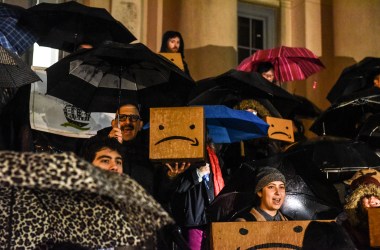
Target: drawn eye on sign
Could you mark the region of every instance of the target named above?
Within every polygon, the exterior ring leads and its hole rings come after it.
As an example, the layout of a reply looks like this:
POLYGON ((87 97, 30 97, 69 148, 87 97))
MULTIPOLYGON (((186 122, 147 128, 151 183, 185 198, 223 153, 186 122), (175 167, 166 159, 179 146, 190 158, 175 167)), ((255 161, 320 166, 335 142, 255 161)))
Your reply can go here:
POLYGON ((149 156, 151 160, 158 161, 195 161, 204 160, 205 154, 205 124, 204 111, 203 107, 177 107, 173 108, 150 108, 150 115, 149 156))
POLYGON ((265 117, 265 121, 269 124, 268 135, 268 137, 273 139, 291 142, 294 142, 294 138, 293 125, 292 120, 283 119, 279 118, 271 117, 266 116, 268 117, 265 117))

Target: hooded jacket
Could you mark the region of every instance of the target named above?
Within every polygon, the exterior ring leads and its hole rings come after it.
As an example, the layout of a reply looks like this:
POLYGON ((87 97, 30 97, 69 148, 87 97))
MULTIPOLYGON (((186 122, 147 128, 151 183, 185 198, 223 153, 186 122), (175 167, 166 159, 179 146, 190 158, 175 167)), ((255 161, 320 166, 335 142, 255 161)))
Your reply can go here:
POLYGON ((348 199, 344 208, 347 215, 347 220, 342 223, 351 237, 358 249, 370 249, 369 229, 368 222, 368 216, 366 212, 361 207, 361 199, 364 197, 374 195, 372 196, 380 197, 380 186, 376 184, 372 183, 368 183, 363 185, 359 185, 351 194, 348 199))

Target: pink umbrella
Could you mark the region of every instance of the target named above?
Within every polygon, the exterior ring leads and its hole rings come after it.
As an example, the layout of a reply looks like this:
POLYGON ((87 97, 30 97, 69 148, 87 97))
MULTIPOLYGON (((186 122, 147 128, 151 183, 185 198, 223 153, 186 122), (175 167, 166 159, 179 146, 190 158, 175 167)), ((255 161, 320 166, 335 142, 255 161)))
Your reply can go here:
POLYGON ((239 70, 248 72, 252 71, 256 71, 258 64, 262 62, 271 62, 274 66, 275 75, 275 79, 280 82, 283 82, 299 80, 303 80, 307 78, 311 75, 325 68, 323 64, 315 54, 309 50, 305 48, 297 48, 281 46, 276 48, 263 50, 258 50, 252 55, 243 60, 237 68, 239 70))

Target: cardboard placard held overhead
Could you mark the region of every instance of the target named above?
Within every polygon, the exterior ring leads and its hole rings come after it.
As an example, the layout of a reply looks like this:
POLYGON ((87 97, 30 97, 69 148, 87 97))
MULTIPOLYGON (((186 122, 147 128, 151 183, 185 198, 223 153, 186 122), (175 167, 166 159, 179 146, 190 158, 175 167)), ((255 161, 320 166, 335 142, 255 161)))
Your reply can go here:
POLYGON ((292 120, 270 117, 266 116, 268 117, 265 117, 265 121, 269 124, 268 135, 268 137, 273 139, 290 142, 294 142, 294 137, 293 124, 292 120))
POLYGON ((204 160, 205 156, 205 127, 204 108, 199 106, 200 107, 150 108, 150 125, 149 158, 154 161, 168 162, 179 161, 188 161, 192 162, 197 161, 204 160))

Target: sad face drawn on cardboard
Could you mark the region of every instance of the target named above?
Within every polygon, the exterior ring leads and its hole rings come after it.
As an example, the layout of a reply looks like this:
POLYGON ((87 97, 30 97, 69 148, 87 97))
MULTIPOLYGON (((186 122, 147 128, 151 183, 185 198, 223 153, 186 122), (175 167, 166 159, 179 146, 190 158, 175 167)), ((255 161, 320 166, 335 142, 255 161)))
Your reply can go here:
POLYGON ((269 125, 268 133, 268 137, 274 139, 291 142, 294 142, 294 138, 293 125, 291 120, 284 119, 272 117, 266 117, 265 119, 266 121, 269 125))
POLYGON ((186 160, 190 161, 204 159, 205 143, 205 129, 204 112, 203 107, 177 107, 175 108, 152 108, 150 111, 150 131, 149 154, 151 160, 186 160))

